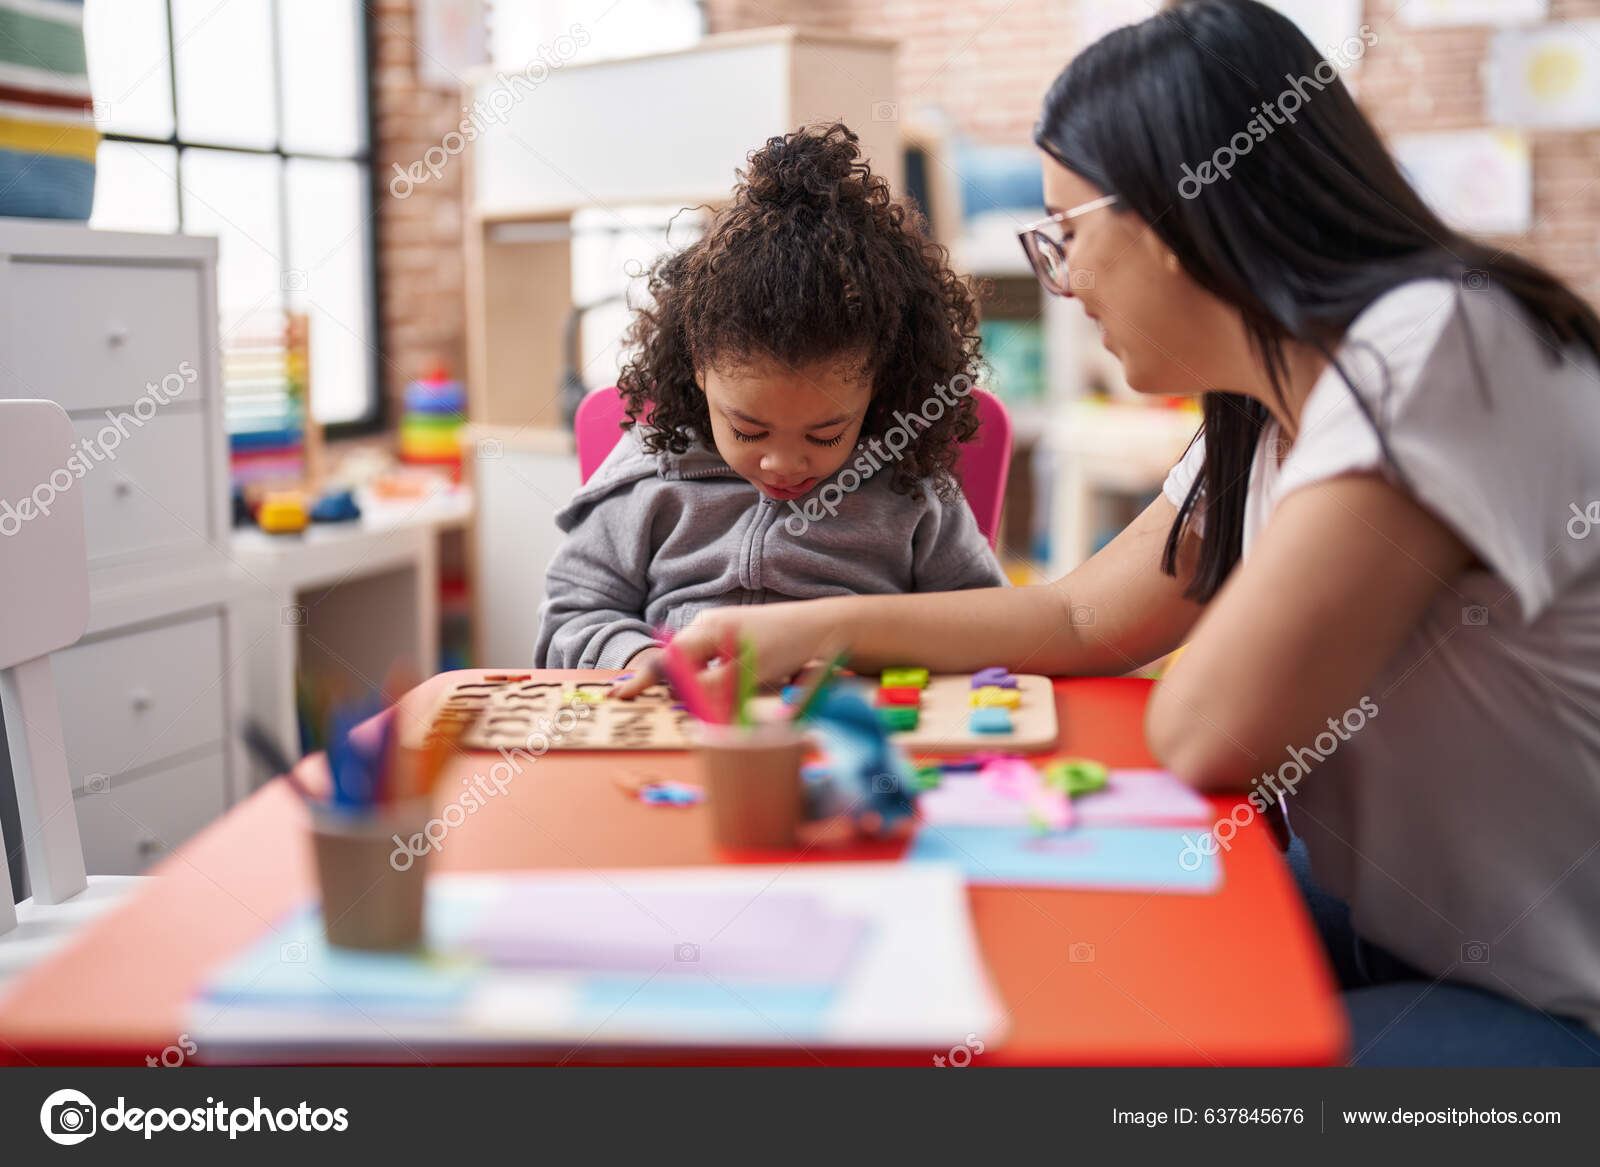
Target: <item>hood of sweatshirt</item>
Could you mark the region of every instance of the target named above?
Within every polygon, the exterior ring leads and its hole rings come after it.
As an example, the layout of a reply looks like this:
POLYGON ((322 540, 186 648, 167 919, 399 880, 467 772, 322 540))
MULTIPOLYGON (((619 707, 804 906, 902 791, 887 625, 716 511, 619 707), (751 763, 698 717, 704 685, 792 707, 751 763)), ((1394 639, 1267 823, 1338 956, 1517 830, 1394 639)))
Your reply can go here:
POLYGON ((568 503, 556 516, 557 526, 567 533, 595 503, 615 492, 629 489, 641 481, 652 479, 678 480, 719 479, 744 481, 714 449, 708 449, 697 442, 681 455, 665 451, 654 453, 644 448, 645 427, 637 425, 623 432, 617 444, 587 482, 572 495, 568 503))

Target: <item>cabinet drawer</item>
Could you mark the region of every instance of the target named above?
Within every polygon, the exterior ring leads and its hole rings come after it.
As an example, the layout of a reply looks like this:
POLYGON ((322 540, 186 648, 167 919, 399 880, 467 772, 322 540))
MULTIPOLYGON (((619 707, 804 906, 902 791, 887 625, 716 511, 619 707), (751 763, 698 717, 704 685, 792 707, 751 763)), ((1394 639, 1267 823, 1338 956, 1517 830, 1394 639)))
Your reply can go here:
MULTIPOLYGON (((161 384, 169 374, 180 374, 183 362, 198 375, 203 368, 200 270, 193 267, 14 261, 5 270, 11 297, 12 336, 10 364, 16 375, 0 374, 3 396, 52 398, 69 411, 130 405, 146 393, 146 383, 161 384)), ((185 381, 177 401, 199 400, 207 387, 199 380, 185 381)))
POLYGON ((135 553, 170 549, 206 542, 209 521, 205 421, 201 412, 186 410, 157 414, 141 425, 125 422, 126 438, 105 418, 73 422, 78 439, 90 439, 102 446, 115 445, 112 456, 98 462, 80 446, 75 459, 88 469, 72 488, 82 490, 89 562, 135 553), (100 443, 98 435, 109 428, 112 432, 107 443, 100 443))
POLYGON ((70 774, 75 789, 82 788, 91 775, 115 775, 197 747, 219 742, 225 737, 223 636, 220 615, 211 615, 80 644, 56 653, 52 658, 70 774))
POLYGON ((225 762, 220 750, 175 767, 107 786, 97 783, 94 789, 77 793, 74 800, 87 869, 90 874, 139 874, 220 815, 225 808, 225 762))

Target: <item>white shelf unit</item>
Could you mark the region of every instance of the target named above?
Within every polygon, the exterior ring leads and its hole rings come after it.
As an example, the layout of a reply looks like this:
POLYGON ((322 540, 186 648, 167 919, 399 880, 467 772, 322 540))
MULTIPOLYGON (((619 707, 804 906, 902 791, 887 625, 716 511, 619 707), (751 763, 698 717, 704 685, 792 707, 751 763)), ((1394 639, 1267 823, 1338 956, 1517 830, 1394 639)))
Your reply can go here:
POLYGON ((238 736, 243 654, 234 577, 228 563, 229 485, 218 356, 214 239, 103 232, 75 224, 13 220, 0 222, 0 397, 55 399, 71 416, 80 444, 61 451, 62 466, 84 501, 91 602, 89 627, 80 642, 52 655, 66 750, 88 870, 94 874, 136 874, 222 812, 248 786, 238 736))
POLYGON ((1050 578, 1060 578, 1092 555, 1097 530, 1096 505, 1110 496, 1135 499, 1159 490, 1172 466, 1181 459, 1198 426, 1200 417, 1192 410, 1091 400, 1067 403, 1059 412, 1046 439, 1055 462, 1051 504, 1051 535, 1050 578))
MULTIPOLYGON (((439 544, 441 531, 465 528, 474 513, 471 490, 453 486, 419 501, 378 502, 364 492, 358 499, 363 517, 351 523, 314 525, 301 534, 271 535, 250 527, 233 533, 232 554, 250 601, 244 605, 246 635, 252 649, 245 671, 251 717, 290 758, 301 754, 296 697, 297 678, 310 678, 356 697, 381 690, 397 665, 427 677, 435 671, 439 654, 439 544)), ((273 777, 257 766, 253 776, 257 782, 273 777)))
POLYGON ((461 95, 467 108, 509 108, 478 134, 470 149, 465 234, 468 382, 471 420, 480 424, 561 428, 557 388, 563 368, 563 335, 572 299, 572 217, 582 210, 600 210, 620 221, 631 206, 716 206, 726 201, 749 152, 803 124, 842 121, 859 135, 864 156, 896 191, 902 188, 903 156, 893 82, 893 40, 774 27, 708 36, 690 48, 640 56, 573 63, 546 72, 533 92, 524 73, 483 70, 472 77, 461 95))

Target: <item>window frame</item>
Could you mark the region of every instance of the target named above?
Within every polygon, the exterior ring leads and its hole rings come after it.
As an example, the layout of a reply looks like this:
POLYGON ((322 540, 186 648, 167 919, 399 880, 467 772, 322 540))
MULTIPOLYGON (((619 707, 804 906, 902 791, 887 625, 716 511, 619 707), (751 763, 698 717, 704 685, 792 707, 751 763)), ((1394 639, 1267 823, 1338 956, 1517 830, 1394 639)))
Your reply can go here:
POLYGON ((364 146, 353 154, 336 154, 284 149, 282 138, 284 78, 278 0, 268 0, 272 32, 269 50, 274 88, 274 145, 270 148, 226 145, 184 138, 179 120, 175 24, 171 0, 162 0, 168 56, 168 84, 172 110, 173 132, 165 138, 102 130, 103 140, 136 145, 171 147, 175 152, 177 234, 184 234, 183 187, 184 156, 187 150, 200 149, 278 159, 279 231, 285 250, 290 244, 288 162, 292 159, 354 163, 365 169, 364 198, 361 209, 365 216, 363 236, 368 338, 367 363, 370 398, 365 412, 356 418, 322 426, 326 440, 365 436, 384 431, 388 418, 380 355, 385 345, 378 297, 381 233, 374 179, 374 144, 378 132, 376 79, 371 64, 377 53, 375 26, 370 5, 364 1, 359 5, 361 59, 356 63, 364 106, 364 146))

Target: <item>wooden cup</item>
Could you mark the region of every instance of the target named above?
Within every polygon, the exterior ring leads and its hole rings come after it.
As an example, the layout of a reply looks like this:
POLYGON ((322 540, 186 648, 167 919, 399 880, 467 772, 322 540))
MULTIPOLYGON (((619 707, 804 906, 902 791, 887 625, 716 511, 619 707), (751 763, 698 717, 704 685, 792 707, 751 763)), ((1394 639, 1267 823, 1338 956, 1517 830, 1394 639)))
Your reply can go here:
POLYGON ((803 819, 802 761, 807 749, 806 736, 790 724, 776 723, 747 727, 701 723, 694 727, 693 744, 705 782, 715 842, 725 848, 786 849, 798 846, 797 831, 803 819))
POLYGON ((322 914, 327 941, 334 946, 373 950, 406 950, 422 943, 425 878, 429 847, 411 848, 409 841, 419 839, 433 807, 428 800, 416 800, 364 813, 319 808, 313 815, 312 839, 322 898, 322 914))

